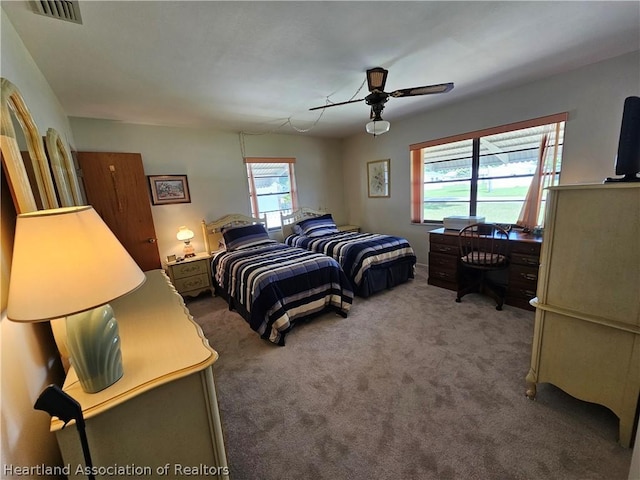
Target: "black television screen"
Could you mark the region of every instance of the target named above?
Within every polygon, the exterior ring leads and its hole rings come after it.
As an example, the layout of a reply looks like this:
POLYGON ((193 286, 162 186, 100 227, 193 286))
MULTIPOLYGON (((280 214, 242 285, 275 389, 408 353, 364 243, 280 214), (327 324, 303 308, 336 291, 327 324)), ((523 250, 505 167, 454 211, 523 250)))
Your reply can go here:
POLYGON ((631 96, 626 98, 624 103, 623 112, 615 170, 615 175, 621 175, 624 177, 617 179, 608 178, 606 182, 613 181, 640 181, 639 173, 640 175, 640 97, 631 96))

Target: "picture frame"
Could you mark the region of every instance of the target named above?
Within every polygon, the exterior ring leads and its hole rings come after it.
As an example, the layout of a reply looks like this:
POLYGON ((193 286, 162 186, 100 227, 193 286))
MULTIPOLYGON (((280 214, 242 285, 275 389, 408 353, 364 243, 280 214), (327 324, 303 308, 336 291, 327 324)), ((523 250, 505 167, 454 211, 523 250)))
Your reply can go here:
POLYGON ((390 159, 382 159, 384 160, 379 160, 367 162, 367 172, 368 194, 368 198, 379 198, 390 197, 390 159))
POLYGON ((161 205, 183 203, 191 203, 187 175, 147 175, 153 205, 161 205))

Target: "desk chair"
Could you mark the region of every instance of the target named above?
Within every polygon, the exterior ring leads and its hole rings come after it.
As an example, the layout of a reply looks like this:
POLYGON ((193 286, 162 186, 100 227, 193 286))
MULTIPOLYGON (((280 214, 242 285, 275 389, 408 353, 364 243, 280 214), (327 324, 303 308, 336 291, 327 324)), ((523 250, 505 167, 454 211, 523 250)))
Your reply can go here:
POLYGON ((460 303, 463 296, 469 293, 476 292, 487 294, 497 302, 496 310, 501 310, 504 302, 506 287, 491 279, 489 273, 494 271, 503 270, 508 267, 508 232, 503 228, 495 224, 475 223, 464 228, 459 232, 460 264, 456 302, 460 303))

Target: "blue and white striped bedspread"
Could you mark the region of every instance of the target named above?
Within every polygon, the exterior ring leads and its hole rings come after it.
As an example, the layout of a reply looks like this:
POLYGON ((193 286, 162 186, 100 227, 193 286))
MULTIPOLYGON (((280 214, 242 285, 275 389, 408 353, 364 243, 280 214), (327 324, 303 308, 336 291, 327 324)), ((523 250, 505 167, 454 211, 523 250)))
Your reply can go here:
POLYGON ((285 334, 292 328, 295 321, 325 310, 332 310, 346 317, 353 301, 353 292, 349 281, 341 267, 334 259, 298 248, 293 248, 281 243, 275 242, 267 245, 221 253, 212 260, 212 270, 215 282, 227 294, 229 301, 243 306, 248 314, 247 322, 261 337, 279 345, 284 345, 285 334))
POLYGON ((353 283, 355 287, 359 287, 367 271, 372 268, 383 268, 397 261, 408 261, 415 264, 416 258, 414 251, 407 240, 401 237, 368 233, 342 232, 318 237, 310 237, 298 235, 290 235, 285 240, 286 244, 330 256, 338 261, 349 278, 353 283))

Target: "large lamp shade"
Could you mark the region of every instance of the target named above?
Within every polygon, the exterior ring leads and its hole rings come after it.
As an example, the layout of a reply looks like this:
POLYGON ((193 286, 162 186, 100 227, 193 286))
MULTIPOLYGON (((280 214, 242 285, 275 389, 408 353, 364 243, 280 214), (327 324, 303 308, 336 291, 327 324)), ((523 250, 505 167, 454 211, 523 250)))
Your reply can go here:
POLYGON ((44 210, 18 215, 17 219, 6 318, 18 322, 35 322, 67 317, 67 346, 70 351, 71 361, 86 392, 106 388, 105 382, 113 382, 122 375, 117 324, 107 303, 134 290, 145 282, 145 275, 115 236, 91 206, 44 210), (114 349, 108 358, 96 357, 103 348, 114 349), (95 386, 83 381, 85 375, 94 378, 100 378, 95 386), (113 371, 105 375, 105 361, 113 371), (73 318, 74 326, 69 325, 73 318))

